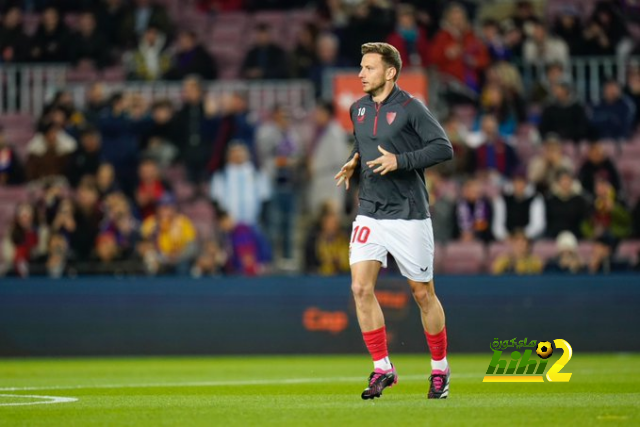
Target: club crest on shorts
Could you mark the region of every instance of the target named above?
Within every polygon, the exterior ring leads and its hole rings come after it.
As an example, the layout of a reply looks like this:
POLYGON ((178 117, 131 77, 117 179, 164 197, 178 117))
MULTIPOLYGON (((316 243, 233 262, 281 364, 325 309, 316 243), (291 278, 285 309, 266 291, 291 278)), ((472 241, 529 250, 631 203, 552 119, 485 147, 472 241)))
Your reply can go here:
POLYGON ((395 119, 396 117, 396 112, 387 112, 386 115, 386 119, 388 124, 391 125, 395 119))

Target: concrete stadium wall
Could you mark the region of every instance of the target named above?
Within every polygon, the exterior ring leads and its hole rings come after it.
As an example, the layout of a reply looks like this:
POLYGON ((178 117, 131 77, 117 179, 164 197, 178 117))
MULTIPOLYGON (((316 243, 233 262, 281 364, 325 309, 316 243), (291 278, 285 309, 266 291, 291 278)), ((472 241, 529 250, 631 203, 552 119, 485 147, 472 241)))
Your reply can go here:
MULTIPOLYGON (((0 357, 36 356, 218 354, 361 353, 365 351, 359 331, 347 278, 286 277, 257 279, 227 278, 200 279, 156 278, 117 279, 105 278, 0 280, 0 357)), ((494 339, 526 338, 540 340, 565 339, 578 351, 640 351, 640 284, 639 275, 600 277, 459 277, 446 276, 437 278, 437 291, 446 309, 450 352, 487 352, 494 339)), ((427 349, 417 310, 404 280, 384 277, 379 284, 379 298, 385 312, 391 350, 395 352, 423 352, 427 349)))

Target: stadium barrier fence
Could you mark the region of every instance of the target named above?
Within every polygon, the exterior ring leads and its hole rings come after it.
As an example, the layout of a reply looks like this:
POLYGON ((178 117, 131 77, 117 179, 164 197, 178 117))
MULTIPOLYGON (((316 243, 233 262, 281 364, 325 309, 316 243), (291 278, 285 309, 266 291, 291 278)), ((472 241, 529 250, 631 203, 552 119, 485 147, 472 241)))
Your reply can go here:
MULTIPOLYGON (((365 353, 350 292, 350 278, 288 277, 251 279, 237 278, 180 279, 174 278, 85 278, 57 280, 32 278, 27 280, 5 278, 0 280, 0 357, 40 356, 175 355, 365 353)), ((636 275, 618 276, 563 276, 525 277, 447 276, 436 279, 438 294, 446 310, 450 352, 488 353, 493 340, 520 339, 550 340, 561 338, 571 343, 575 352, 640 351, 640 309, 640 289, 636 275)), ((378 297, 386 315, 391 352, 426 352, 427 348, 416 307, 404 279, 384 276, 379 282, 378 297)))

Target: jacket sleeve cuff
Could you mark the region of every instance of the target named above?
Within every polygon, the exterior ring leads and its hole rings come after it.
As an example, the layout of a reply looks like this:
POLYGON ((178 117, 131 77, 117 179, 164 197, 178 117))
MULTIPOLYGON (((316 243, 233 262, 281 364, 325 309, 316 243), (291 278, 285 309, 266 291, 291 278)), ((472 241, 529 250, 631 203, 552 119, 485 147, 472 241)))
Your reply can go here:
POLYGON ((397 165, 397 169, 400 170, 406 170, 407 168, 407 158, 406 153, 401 153, 396 155, 397 165))

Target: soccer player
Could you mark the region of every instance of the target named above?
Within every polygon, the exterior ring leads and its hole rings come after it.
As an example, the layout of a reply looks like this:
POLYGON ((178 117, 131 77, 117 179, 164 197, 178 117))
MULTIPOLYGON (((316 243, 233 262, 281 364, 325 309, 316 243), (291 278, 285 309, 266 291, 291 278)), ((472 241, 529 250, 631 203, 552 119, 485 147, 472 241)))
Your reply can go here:
POLYGON ((358 319, 365 343, 374 361, 374 370, 370 375, 368 385, 361 395, 364 400, 381 396, 384 389, 397 383, 398 377, 395 369, 389 358, 383 313, 374 293, 375 284, 381 267, 386 267, 388 253, 392 254, 403 276, 407 278, 415 300, 420 308, 422 322, 432 358, 432 368, 428 398, 439 399, 448 397, 450 370, 446 359, 447 341, 444 311, 435 293, 433 278, 434 241, 423 169, 453 158, 452 146, 443 129, 423 103, 399 88, 396 84, 402 65, 398 49, 386 43, 367 43, 362 46, 361 70, 359 76, 366 95, 352 105, 350 112, 354 128, 355 146, 348 160, 335 178, 348 189, 350 179, 358 169, 360 174, 359 209, 354 223, 350 242, 350 261, 352 276, 352 290, 355 300, 358 319))

